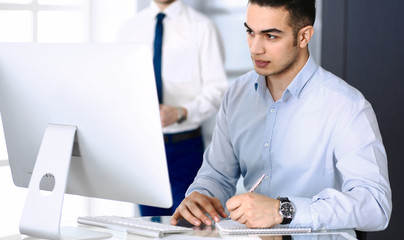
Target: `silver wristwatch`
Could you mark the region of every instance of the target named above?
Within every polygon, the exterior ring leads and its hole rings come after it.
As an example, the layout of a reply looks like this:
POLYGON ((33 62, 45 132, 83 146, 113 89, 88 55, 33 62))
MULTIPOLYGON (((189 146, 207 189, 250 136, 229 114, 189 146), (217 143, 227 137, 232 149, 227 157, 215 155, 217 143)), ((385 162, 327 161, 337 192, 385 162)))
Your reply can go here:
POLYGON ((178 107, 177 110, 177 123, 179 124, 185 121, 186 120, 185 113, 184 109, 182 107, 178 107))
POLYGON ((292 220, 294 216, 296 210, 295 207, 291 201, 286 197, 278 197, 278 200, 280 200, 280 205, 279 212, 282 217, 283 221, 282 220, 281 224, 289 224, 292 220))

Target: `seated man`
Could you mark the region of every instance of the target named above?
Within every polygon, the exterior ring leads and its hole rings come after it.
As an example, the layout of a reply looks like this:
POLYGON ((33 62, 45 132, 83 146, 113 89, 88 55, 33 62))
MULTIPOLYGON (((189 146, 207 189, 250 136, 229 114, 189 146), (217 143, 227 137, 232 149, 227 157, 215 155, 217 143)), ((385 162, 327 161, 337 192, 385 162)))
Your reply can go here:
POLYGON ((186 196, 171 218, 171 224, 176 224, 178 220, 183 218, 196 225, 213 223, 210 217, 216 222, 227 215, 223 206, 227 207, 231 219, 253 228, 268 227, 278 224, 289 224, 293 226, 310 227, 314 230, 322 229, 349 228, 365 231, 376 231, 385 229, 388 225, 392 210, 391 191, 388 178, 387 159, 375 114, 370 104, 360 92, 339 78, 319 66, 309 54, 308 45, 314 31, 315 9, 315 0, 249 0, 245 24, 250 51, 255 70, 240 77, 226 93, 221 106, 211 144, 205 152, 203 165, 188 190, 186 196), (265 177, 254 193, 247 193, 234 196, 238 179, 242 174, 245 187, 250 188, 265 173, 265 177))

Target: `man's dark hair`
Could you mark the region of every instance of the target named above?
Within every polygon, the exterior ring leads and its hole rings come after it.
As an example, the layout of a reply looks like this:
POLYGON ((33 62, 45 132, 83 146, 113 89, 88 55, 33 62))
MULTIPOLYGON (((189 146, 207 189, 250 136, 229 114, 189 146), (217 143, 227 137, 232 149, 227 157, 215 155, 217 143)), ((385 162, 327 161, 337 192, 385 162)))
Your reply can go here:
POLYGON ((293 30, 296 35, 298 31, 304 27, 309 25, 313 26, 315 21, 316 11, 315 4, 317 0, 249 0, 249 4, 256 4, 262 7, 271 7, 276 8, 285 7, 285 9, 289 11, 290 15, 290 25, 293 29, 293 30))

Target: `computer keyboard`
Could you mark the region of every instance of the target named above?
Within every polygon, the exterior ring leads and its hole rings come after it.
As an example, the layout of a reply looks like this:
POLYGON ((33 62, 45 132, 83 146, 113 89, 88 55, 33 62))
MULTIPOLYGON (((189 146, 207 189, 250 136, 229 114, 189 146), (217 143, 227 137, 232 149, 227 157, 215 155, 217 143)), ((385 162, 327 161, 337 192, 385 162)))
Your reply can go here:
POLYGON ((88 216, 84 217, 78 217, 77 222, 81 224, 111 229, 120 230, 126 230, 127 233, 152 237, 161 237, 165 234, 170 233, 179 233, 192 232, 194 229, 179 226, 175 226, 159 222, 146 221, 141 218, 130 217, 110 216, 99 216, 91 217, 88 216))

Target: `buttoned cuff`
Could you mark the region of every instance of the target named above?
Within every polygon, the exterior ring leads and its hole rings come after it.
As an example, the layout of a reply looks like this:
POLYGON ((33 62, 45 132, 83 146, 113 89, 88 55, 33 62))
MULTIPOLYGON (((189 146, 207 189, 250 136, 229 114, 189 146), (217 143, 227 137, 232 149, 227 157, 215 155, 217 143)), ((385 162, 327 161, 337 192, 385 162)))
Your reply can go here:
POLYGON ((294 217, 290 225, 292 226, 305 227, 312 227, 313 219, 312 221, 311 210, 311 200, 310 198, 292 197, 288 197, 290 201, 294 204, 296 212, 294 217))

